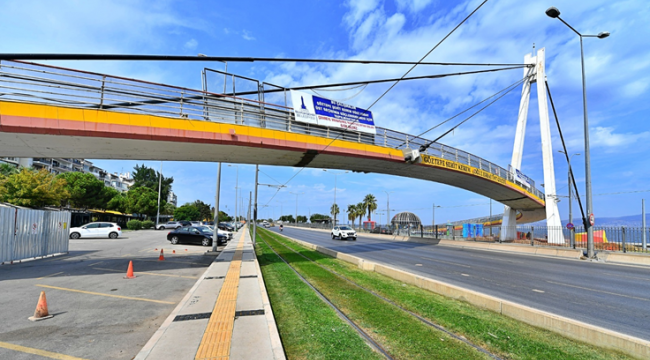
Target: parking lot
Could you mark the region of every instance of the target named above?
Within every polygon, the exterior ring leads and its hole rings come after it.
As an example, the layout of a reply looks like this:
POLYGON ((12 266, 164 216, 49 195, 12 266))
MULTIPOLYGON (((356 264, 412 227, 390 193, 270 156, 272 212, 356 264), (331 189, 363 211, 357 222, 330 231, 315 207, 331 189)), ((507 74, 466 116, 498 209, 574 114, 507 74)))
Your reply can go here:
POLYGON ((0 316, 3 325, 0 329, 0 359, 33 359, 42 356, 59 359, 132 359, 140 350, 215 258, 204 254, 209 247, 185 244, 171 245, 166 238, 168 231, 147 230, 135 232, 124 232, 119 239, 88 239, 70 240, 70 250, 68 255, 0 266, 0 316), (27 320, 33 314, 41 291, 45 291, 49 313, 55 316, 50 319, 34 322, 27 320), (129 262, 133 261, 136 279, 124 279, 129 262), (164 252, 164 261, 159 260, 161 248, 164 252))

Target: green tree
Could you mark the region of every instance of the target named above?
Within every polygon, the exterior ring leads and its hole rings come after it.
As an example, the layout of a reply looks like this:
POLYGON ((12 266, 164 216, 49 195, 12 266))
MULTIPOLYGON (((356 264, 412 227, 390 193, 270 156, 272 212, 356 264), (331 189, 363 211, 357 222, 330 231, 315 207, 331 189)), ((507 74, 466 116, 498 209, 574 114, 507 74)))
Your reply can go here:
POLYGON ((109 200, 106 205, 106 209, 116 211, 123 213, 128 213, 128 200, 127 195, 123 193, 119 193, 117 190, 113 189, 118 193, 109 200))
POLYGON ((174 219, 178 221, 185 220, 190 221, 194 221, 199 220, 201 215, 199 210, 193 204, 187 203, 175 209, 174 214, 174 219))
POLYGON ((150 216, 149 217, 155 216, 158 210, 158 193, 146 187, 132 187, 127 193, 127 212, 134 213, 150 216))
POLYGON ((56 206, 60 206, 62 200, 70 196, 65 188, 66 184, 65 180, 57 178, 44 169, 37 171, 31 169, 21 168, 20 172, 4 177, 0 177, 0 201, 7 202, 16 205, 30 207, 41 207, 49 205, 56 206))
POLYGON ((200 219, 198 220, 210 220, 214 219, 214 211, 215 210, 211 209, 210 205, 205 203, 200 200, 196 200, 193 204, 199 211, 200 215, 200 219))
POLYGON ((355 206, 357 210, 356 213, 357 217, 359 217, 359 228, 363 227, 362 226, 362 219, 366 212, 366 207, 364 203, 362 202, 359 203, 355 205, 355 206))
MULTIPOLYGON (((145 187, 150 189, 157 193, 159 188, 159 175, 161 174, 152 168, 146 167, 144 164, 140 166, 136 164, 132 175, 135 183, 131 187, 145 187)), ((165 203, 172 188, 172 184, 174 180, 173 177, 167 178, 162 175, 161 188, 161 206, 165 203)))
POLYGON ((330 211, 330 215, 331 213, 334 219, 334 224, 336 224, 337 215, 341 212, 340 211, 339 206, 335 203, 331 206, 330 211))
POLYGON ((352 222, 353 223, 357 216, 357 212, 358 210, 355 205, 348 205, 347 212, 348 216, 348 220, 352 222))
POLYGON ((232 221, 233 218, 229 215, 223 211, 219 211, 219 215, 218 220, 220 222, 227 222, 232 221))
POLYGON ((307 221, 307 217, 303 215, 298 215, 297 218, 297 222, 302 223, 306 223, 307 221))
POLYGON ((367 209, 368 219, 368 221, 371 221, 371 215, 373 211, 377 209, 377 203, 376 199, 373 194, 369 194, 367 195, 366 195, 363 201, 364 206, 364 210, 367 209))
POLYGON ((163 206, 161 203, 161 208, 160 213, 163 215, 174 215, 174 214, 176 207, 171 203, 165 203, 163 206))
POLYGON ((15 174, 19 172, 18 168, 10 164, 5 163, 1 163, 3 164, 0 164, 0 178, 9 176, 15 174))
POLYGON ((321 214, 315 213, 310 216, 310 222, 314 223, 319 221, 320 220, 329 220, 330 218, 329 216, 321 214))
POLYGON ((102 209, 106 208, 107 201, 104 197, 108 195, 104 182, 99 180, 93 175, 89 173, 73 172, 68 172, 57 175, 56 177, 65 180, 66 184, 65 188, 70 195, 66 200, 67 204, 75 208, 87 208, 102 209))
POLYGON ((293 215, 282 215, 280 218, 281 221, 286 222, 292 223, 295 222, 293 215))

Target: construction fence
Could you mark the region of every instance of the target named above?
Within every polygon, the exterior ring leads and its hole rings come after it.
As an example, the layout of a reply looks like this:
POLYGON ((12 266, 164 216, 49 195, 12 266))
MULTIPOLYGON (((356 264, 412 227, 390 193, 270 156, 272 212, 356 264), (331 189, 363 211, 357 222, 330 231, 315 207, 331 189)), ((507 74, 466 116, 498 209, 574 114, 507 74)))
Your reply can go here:
POLYGON ((0 265, 17 261, 68 252, 69 242, 70 212, 66 211, 37 210, 20 208, 0 205, 0 265))

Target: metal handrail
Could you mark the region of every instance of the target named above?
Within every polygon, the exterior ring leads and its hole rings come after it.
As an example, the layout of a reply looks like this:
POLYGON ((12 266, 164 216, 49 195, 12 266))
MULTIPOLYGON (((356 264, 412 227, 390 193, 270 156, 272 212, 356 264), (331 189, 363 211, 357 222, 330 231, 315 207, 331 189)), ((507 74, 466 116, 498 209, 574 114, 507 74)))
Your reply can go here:
MULTIPOLYGON (((108 109, 119 112, 147 114, 250 126, 350 141, 398 149, 413 148, 428 144, 430 140, 377 126, 375 135, 349 130, 313 125, 296 121, 292 108, 281 105, 261 102, 244 98, 108 75, 75 70, 21 61, 0 61, 0 100, 63 105, 93 109, 108 109)), ((517 184, 539 198, 545 199, 545 195, 533 183, 528 187, 518 182, 514 174, 500 166, 467 152, 439 143, 435 143, 427 148, 425 154, 475 167, 517 184)))

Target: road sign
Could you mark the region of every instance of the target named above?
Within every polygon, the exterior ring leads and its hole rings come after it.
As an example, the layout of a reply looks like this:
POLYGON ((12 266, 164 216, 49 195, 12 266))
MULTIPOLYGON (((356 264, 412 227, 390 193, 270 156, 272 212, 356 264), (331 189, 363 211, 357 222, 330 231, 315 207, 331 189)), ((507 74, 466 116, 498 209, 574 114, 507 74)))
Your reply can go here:
POLYGON ((573 223, 567 223, 566 227, 568 228, 566 229, 573 230, 575 227, 573 223))
POLYGON ((589 222, 591 226, 594 226, 595 220, 595 218, 593 213, 592 212, 589 216, 589 222))

